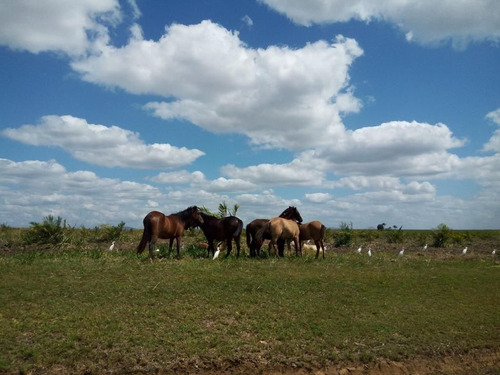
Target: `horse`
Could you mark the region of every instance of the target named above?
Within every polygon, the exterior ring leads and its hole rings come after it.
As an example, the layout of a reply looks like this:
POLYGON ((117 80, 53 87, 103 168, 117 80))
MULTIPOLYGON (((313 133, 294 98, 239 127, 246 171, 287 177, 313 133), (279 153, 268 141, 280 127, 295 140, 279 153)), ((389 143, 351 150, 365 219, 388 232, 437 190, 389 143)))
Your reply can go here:
POLYGON ((184 210, 167 216, 161 212, 153 211, 147 214, 143 220, 144 229, 142 237, 137 249, 138 254, 142 253, 149 241, 149 257, 152 261, 153 255, 153 248, 158 238, 163 239, 170 239, 169 248, 169 256, 171 254, 174 239, 176 240, 177 248, 177 256, 180 257, 180 251, 181 237, 185 229, 198 226, 204 222, 198 207, 192 206, 184 210))
POLYGON ((323 258, 325 258, 325 250, 323 242, 325 236, 326 228, 320 221, 313 221, 306 223, 299 225, 299 230, 300 234, 299 237, 302 248, 303 241, 309 240, 313 240, 316 246, 316 259, 318 258, 321 246, 323 253, 323 258))
MULTIPOLYGON (((257 232, 268 223, 269 219, 256 219, 246 225, 246 242, 250 252, 250 257, 254 257, 259 255, 262 243, 257 242, 255 237, 257 232)), ((295 207, 290 206, 282 212, 279 217, 288 219, 292 219, 296 216, 296 212, 298 212, 295 207)), ((270 240, 271 238, 269 231, 268 232, 263 233, 263 240, 270 240)), ((300 218, 300 222, 302 222, 302 218, 300 218)), ((280 242, 277 246, 280 247, 280 242)))
POLYGON ((300 231, 298 222, 302 222, 302 218, 296 208, 292 206, 290 214, 291 218, 287 219, 279 217, 272 218, 257 232, 255 237, 259 246, 261 246, 265 238, 265 234, 269 232, 271 239, 269 248, 274 247, 273 248, 277 254, 276 243, 279 245, 279 255, 284 256, 284 242, 287 240, 293 240, 295 245, 297 256, 301 254, 301 250, 299 237, 300 231))
POLYGON ((385 229, 385 227, 386 223, 381 223, 383 224, 378 224, 377 226, 377 230, 380 230, 381 231, 385 229))
POLYGON ((203 232, 208 242, 208 257, 211 251, 213 256, 215 254, 214 247, 214 240, 221 241, 226 241, 227 249, 226 257, 229 256, 232 249, 232 240, 234 240, 237 248, 237 255, 239 258, 240 252, 240 237, 242 232, 243 226, 242 220, 235 216, 229 216, 220 219, 202 212, 200 213, 203 219, 203 223, 199 225, 203 232))

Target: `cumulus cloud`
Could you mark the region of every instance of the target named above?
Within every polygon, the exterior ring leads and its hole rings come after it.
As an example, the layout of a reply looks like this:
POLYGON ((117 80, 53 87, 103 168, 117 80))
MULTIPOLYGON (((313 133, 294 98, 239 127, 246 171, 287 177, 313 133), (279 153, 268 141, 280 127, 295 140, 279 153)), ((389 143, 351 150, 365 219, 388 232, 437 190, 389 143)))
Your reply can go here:
MULTIPOLYGON (((483 150, 486 151, 493 151, 499 154, 500 150, 500 129, 497 129, 492 136, 488 142, 484 145, 483 150)), ((486 115, 486 118, 494 123, 500 127, 500 109, 491 112, 486 115)))
POLYGON ((121 19, 120 7, 117 0, 74 0, 70 1, 48 0, 43 1, 17 0, 15 1, 0 1, 0 43, 15 49, 26 50, 33 53, 48 51, 62 52, 74 56, 80 56, 94 49, 94 45, 105 45, 109 41, 107 25, 117 24, 121 19))
POLYGON ((334 197, 329 193, 306 193, 304 196, 305 200, 314 203, 324 203, 329 201, 334 197))
POLYGON ((102 125, 89 124, 86 120, 71 116, 43 116, 39 125, 24 125, 18 128, 9 128, 2 131, 3 135, 23 143, 38 146, 59 146, 77 159, 93 164, 108 167, 124 167, 146 169, 178 167, 192 162, 205 153, 196 149, 180 148, 166 144, 156 144, 146 145, 136 133, 114 126, 109 127, 102 125))
POLYGON ((296 23, 308 26, 314 23, 327 23, 346 22, 352 19, 367 22, 374 20, 390 22, 402 30, 407 40, 425 44, 435 44, 450 41, 455 48, 465 48, 469 42, 487 40, 496 41, 500 40, 500 2, 485 0, 469 0, 459 1, 449 0, 436 2, 431 0, 407 1, 394 0, 384 1, 358 0, 314 0, 305 2, 300 0, 258 0, 279 12, 284 14, 296 23))
POLYGON ((366 127, 351 131, 347 131, 337 141, 334 147, 321 147, 311 152, 302 154, 304 159, 310 159, 309 164, 324 163, 327 170, 333 174, 388 175, 410 176, 415 175, 433 175, 449 171, 458 161, 458 156, 448 153, 449 149, 460 147, 464 145, 466 140, 457 139, 446 125, 442 124, 433 125, 424 123, 414 122, 395 121, 371 127, 366 127))
POLYGON ((344 129, 340 114, 358 112, 361 106, 349 85, 349 67, 363 52, 354 39, 338 37, 332 42, 318 41, 297 49, 273 46, 263 49, 251 49, 239 39, 238 34, 210 21, 204 21, 199 24, 190 26, 175 24, 168 27, 164 35, 157 41, 142 39, 138 32, 126 46, 120 48, 105 46, 100 54, 73 62, 72 66, 87 81, 110 87, 118 87, 135 94, 156 94, 169 100, 147 103, 144 108, 154 115, 164 119, 181 119, 189 121, 206 130, 217 133, 239 133, 248 136, 252 144, 300 150, 321 144, 329 144, 344 129))
POLYGON ((31 161, 17 162, 6 159, 0 159, 0 181, 3 187, 0 200, 4 209, 0 214, 0 222, 10 223, 14 220, 16 225, 26 225, 32 221, 38 221, 48 215, 62 216, 74 225, 80 225, 85 222, 94 224, 111 223, 116 223, 124 219, 139 221, 145 214, 144 202, 151 200, 159 200, 161 195, 158 189, 146 184, 129 181, 98 177, 94 172, 86 171, 69 172, 61 165, 54 161, 31 161), (16 211, 16 218, 7 216, 16 211))
POLYGON ((158 183, 167 184, 187 184, 193 187, 209 192, 231 192, 233 193, 257 190, 257 185, 241 179, 228 179, 221 177, 214 180, 207 180, 204 174, 200 171, 196 171, 191 173, 187 171, 176 171, 174 172, 163 172, 152 178, 151 180, 158 183))
POLYGON ((239 168, 234 165, 226 165, 221 168, 222 173, 232 178, 243 179, 261 186, 319 186, 325 179, 324 173, 320 170, 307 165, 303 165, 299 159, 296 159, 287 164, 269 164, 267 163, 243 168, 239 168))

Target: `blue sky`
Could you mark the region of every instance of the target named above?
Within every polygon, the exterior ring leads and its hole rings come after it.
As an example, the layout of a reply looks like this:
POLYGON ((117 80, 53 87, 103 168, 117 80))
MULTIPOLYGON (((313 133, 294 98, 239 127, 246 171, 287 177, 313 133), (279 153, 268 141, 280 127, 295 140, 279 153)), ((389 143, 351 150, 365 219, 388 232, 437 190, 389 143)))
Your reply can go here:
POLYGON ((345 221, 357 228, 371 228, 382 222, 414 229, 430 229, 442 223, 456 229, 500 228, 500 3, 485 0, 449 1, 414 1, 282 0, 171 0, 157 3, 138 0, 75 0, 71 2, 18 0, 0 2, 0 222, 12 226, 26 226, 48 215, 61 216, 74 226, 114 225, 122 221, 133 227, 142 227, 142 218, 152 209, 172 214, 194 204, 216 211, 220 202, 239 205, 238 215, 246 223, 256 218, 275 217, 291 204, 298 207, 305 221, 320 220, 331 228, 345 221))

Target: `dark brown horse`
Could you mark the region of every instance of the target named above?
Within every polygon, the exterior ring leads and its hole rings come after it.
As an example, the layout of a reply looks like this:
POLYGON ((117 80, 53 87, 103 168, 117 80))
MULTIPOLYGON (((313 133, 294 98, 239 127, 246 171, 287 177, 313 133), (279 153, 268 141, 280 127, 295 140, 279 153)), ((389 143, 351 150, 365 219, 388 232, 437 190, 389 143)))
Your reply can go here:
POLYGON ((296 255, 301 255, 301 250, 299 236, 299 226, 298 222, 302 222, 302 218, 296 207, 290 207, 290 218, 288 219, 277 217, 271 219, 256 233, 255 238, 259 246, 261 246, 267 233, 270 235, 270 241, 269 248, 273 248, 277 255, 276 244, 279 246, 279 255, 284 256, 284 243, 288 240, 293 240, 296 248, 296 255))
POLYGON ((224 217, 220 219, 202 212, 201 215, 203 219, 203 223, 199 225, 203 232, 208 242, 208 255, 210 258, 210 253, 215 254, 214 245, 214 240, 221 241, 226 241, 227 249, 226 257, 228 257, 232 249, 232 240, 234 240, 237 248, 237 255, 239 258, 240 252, 240 239, 243 226, 242 220, 237 217, 233 216, 224 217))
MULTIPOLYGON (((256 241, 256 233, 269 222, 269 219, 256 219, 246 225, 246 242, 250 252, 250 256, 254 257, 259 255, 262 242, 256 241)), ((290 206, 282 212, 278 217, 289 219, 294 219, 299 211, 294 207, 290 206)), ((269 232, 263 232, 263 240, 270 240, 271 237, 269 232)), ((281 253, 281 242, 279 242, 278 245, 281 253)), ((298 219, 299 224, 302 220, 299 214, 300 219, 298 219)))
POLYGON ((304 241, 309 240, 313 240, 316 246, 317 251, 316 254, 316 258, 318 258, 321 246, 323 253, 323 258, 325 258, 325 250, 323 242, 325 236, 326 228, 320 221, 312 221, 307 223, 301 224, 299 225, 300 235, 300 240, 301 246, 304 241))
POLYGON ((143 221, 144 229, 142 238, 137 248, 138 255, 143 252, 148 241, 149 243, 149 258, 153 259, 153 248, 158 238, 163 239, 170 239, 169 248, 169 256, 171 254, 174 239, 176 239, 177 249, 177 256, 180 256, 180 249, 181 237, 185 229, 198 226, 203 223, 203 219, 197 206, 191 206, 183 211, 166 216, 162 213, 157 211, 153 211, 147 214, 143 221))

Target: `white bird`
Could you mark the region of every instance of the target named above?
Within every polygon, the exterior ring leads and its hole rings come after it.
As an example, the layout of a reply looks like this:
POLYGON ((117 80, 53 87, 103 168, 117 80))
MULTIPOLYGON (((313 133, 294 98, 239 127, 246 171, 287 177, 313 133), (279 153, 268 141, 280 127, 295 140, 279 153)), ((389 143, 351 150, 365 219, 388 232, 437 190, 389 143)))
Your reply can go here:
POLYGON ((426 243, 425 246, 423 248, 424 251, 427 250, 428 245, 426 243))
POLYGON ((362 246, 358 246, 360 247, 357 249, 358 254, 359 253, 363 252, 362 251, 362 246))
POLYGON ((369 248, 368 250, 368 254, 371 258, 372 255, 371 248, 369 248))
POLYGON ((109 251, 112 251, 113 250, 115 245, 115 241, 112 241, 112 243, 109 248, 109 251))
POLYGON ((403 247, 401 251, 400 250, 399 255, 400 257, 404 255, 405 248, 403 247))
POLYGON ((495 255, 496 251, 496 249, 494 249, 491 254, 494 255, 495 255))
POLYGON ((160 252, 160 250, 158 247, 156 250, 155 248, 155 252, 158 252, 156 253, 160 252))
POLYGON ((220 253, 220 248, 221 247, 217 246, 217 249, 213 257, 213 260, 217 259, 220 253))
POLYGON ((462 255, 465 255, 467 253, 468 247, 465 247, 462 251, 462 255))

